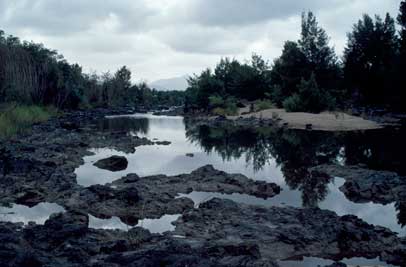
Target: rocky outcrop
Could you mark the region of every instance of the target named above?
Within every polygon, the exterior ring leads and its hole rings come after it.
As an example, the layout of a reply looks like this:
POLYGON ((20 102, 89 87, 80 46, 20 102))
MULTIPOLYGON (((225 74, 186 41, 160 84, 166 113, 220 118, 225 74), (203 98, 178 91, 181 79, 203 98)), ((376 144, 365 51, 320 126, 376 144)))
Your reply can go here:
POLYGON ((379 257, 387 262, 400 265, 405 263, 406 255, 406 244, 396 234, 385 228, 370 225, 354 216, 347 216, 339 217, 333 212, 317 209, 302 209, 286 207, 276 207, 268 208, 238 204, 228 200, 213 199, 203 204, 198 208, 186 213, 174 223, 176 227, 174 234, 184 236, 192 244, 209 240, 213 244, 258 244, 260 254, 264 258, 271 258, 279 260, 283 260, 291 258, 310 257, 338 260, 345 258, 357 257, 374 258, 379 257))
POLYGON ((355 202, 372 202, 384 204, 392 203, 393 202, 406 201, 406 177, 403 177, 393 172, 372 170, 357 166, 322 165, 312 168, 312 172, 316 171, 320 173, 325 173, 329 175, 344 178, 347 182, 339 189, 345 194, 347 198, 355 202))
POLYGON ((87 266, 91 267, 102 266, 211 266, 248 266, 277 267, 276 263, 271 260, 266 261, 260 257, 258 246, 250 244, 227 245, 213 244, 209 242, 200 242, 197 247, 189 244, 182 239, 172 238, 168 236, 154 235, 141 228, 134 228, 127 232, 107 230, 94 230, 87 227, 87 216, 77 213, 66 213, 53 216, 42 225, 32 225, 22 228, 15 224, 0 222, 0 248, 1 266, 61 266, 66 267, 87 266))
MULTIPOLYGON (((70 212, 53 215, 42 225, 31 224, 24 227, 10 223, 0 223, 0 256, 2 260, 2 266, 176 266, 261 266, 278 267, 277 260, 281 260, 304 257, 316 257, 335 260, 340 260, 346 257, 380 258, 386 262, 401 266, 405 263, 406 242, 387 229, 370 225, 353 216, 340 217, 332 212, 315 209, 279 208, 269 208, 239 204, 227 200, 213 199, 201 205, 199 209, 187 212, 176 222, 176 230, 162 235, 153 234, 139 227, 132 228, 127 232, 116 230, 97 230, 88 228, 88 216, 81 212, 70 212)), ((331 266, 346 266, 338 263, 331 266)))
POLYGON ((93 166, 99 167, 97 168, 108 170, 113 172, 122 171, 128 168, 128 162, 126 158, 121 156, 111 156, 111 157, 104 159, 102 159, 93 164, 95 165, 93 166))

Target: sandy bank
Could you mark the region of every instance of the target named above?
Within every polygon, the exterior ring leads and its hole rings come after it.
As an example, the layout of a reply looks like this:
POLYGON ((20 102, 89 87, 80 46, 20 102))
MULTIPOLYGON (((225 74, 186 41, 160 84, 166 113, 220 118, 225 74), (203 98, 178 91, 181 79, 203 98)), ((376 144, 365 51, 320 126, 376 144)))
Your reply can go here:
POLYGON ((237 116, 229 116, 226 118, 233 120, 241 117, 246 118, 252 117, 266 119, 278 120, 280 124, 287 124, 286 127, 294 129, 306 129, 306 125, 311 125, 313 130, 332 131, 345 131, 362 130, 379 129, 383 126, 373 121, 367 120, 356 116, 352 116, 342 112, 325 112, 318 114, 299 112, 287 112, 283 109, 269 109, 258 112, 237 116))

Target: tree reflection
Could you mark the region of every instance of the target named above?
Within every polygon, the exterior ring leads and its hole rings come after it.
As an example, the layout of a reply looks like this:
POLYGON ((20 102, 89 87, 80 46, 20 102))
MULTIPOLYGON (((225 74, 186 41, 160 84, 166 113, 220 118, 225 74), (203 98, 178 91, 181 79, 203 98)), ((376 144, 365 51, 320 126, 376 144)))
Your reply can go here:
MULTIPOLYGON (((255 128, 231 126, 197 126, 185 120, 186 134, 189 140, 199 145, 208 153, 218 153, 224 160, 237 159, 244 157, 247 163, 252 165, 254 171, 259 171, 273 159, 281 167, 286 183, 291 189, 300 191, 303 207, 317 207, 319 203, 325 199, 328 193, 328 186, 332 178, 324 174, 309 170, 313 167, 322 164, 337 163, 340 156, 345 164, 352 165, 363 164, 372 169, 396 171, 401 174, 406 174, 406 161, 403 155, 406 148, 405 141, 403 137, 406 132, 404 129, 397 130, 391 129, 363 132, 333 133, 311 131, 291 130, 272 127, 255 128)), ((406 225, 406 199, 400 199, 396 203, 399 224, 406 225)))
POLYGON ((296 189, 302 192, 302 198, 303 206, 308 207, 316 207, 320 201, 324 200, 328 193, 328 184, 332 179, 324 175, 308 172, 309 168, 320 164, 334 162, 340 149, 340 145, 335 134, 324 134, 315 132, 301 131, 295 131, 272 127, 254 128, 227 126, 223 127, 195 126, 186 122, 186 134, 189 140, 200 145, 206 153, 217 152, 224 160, 237 159, 244 157, 247 163, 252 165, 254 171, 259 171, 273 159, 280 166, 285 178, 287 185, 292 189, 296 189))
POLYGON ((394 171, 400 175, 406 175, 406 158, 404 155, 406 148, 406 128, 402 127, 399 129, 388 128, 381 130, 374 130, 366 132, 359 132, 347 134, 343 140, 346 153, 346 164, 350 165, 363 164, 367 165, 370 169, 394 171))
POLYGON ((398 213, 397 217, 398 221, 398 222, 402 227, 406 226, 406 201, 400 201, 395 203, 395 207, 398 213))
POLYGON ((115 117, 111 118, 106 118, 98 122, 98 129, 101 131, 127 132, 135 135, 142 134, 147 134, 149 130, 149 122, 148 118, 121 117, 115 117))

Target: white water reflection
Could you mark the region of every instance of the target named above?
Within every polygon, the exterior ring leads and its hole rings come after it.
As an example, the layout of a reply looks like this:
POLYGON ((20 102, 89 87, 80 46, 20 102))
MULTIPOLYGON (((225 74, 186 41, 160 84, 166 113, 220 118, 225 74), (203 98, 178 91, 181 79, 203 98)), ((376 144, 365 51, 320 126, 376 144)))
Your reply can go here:
MULTIPOLYGON (((158 219, 144 219, 139 221, 135 227, 141 227, 150 231, 151 233, 162 234, 169 231, 174 231, 175 227, 172 223, 176 221, 181 215, 165 215, 158 219)), ((110 219, 100 219, 93 216, 89 214, 89 228, 98 229, 107 229, 129 231, 132 227, 124 223, 117 217, 113 217, 110 219)))
POLYGON ((4 221, 8 222, 29 224, 27 223, 31 222, 35 222, 37 224, 44 224, 46 220, 51 216, 49 215, 56 213, 65 212, 64 208, 56 204, 52 203, 41 203, 31 208, 25 206, 14 204, 10 208, 6 207, 0 207, 0 221, 4 221))

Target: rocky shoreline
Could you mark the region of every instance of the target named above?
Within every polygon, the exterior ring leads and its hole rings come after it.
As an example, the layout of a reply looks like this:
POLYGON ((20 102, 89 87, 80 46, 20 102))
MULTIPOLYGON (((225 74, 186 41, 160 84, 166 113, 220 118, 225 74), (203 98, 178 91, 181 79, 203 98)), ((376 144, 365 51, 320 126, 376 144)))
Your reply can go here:
MULTIPOLYGON (((67 212, 53 215, 43 225, 0 222, 0 266, 233 266, 278 266, 278 260, 306 257, 316 257, 338 261, 346 257, 380 258, 389 263, 401 266, 406 262, 406 240, 385 228, 370 225, 353 216, 340 217, 330 211, 284 207, 269 208, 239 204, 228 200, 212 199, 195 208, 192 199, 177 196, 195 191, 244 194, 266 199, 278 195, 281 189, 277 184, 255 181, 241 174, 228 174, 208 165, 186 174, 172 176, 158 175, 146 177, 130 174, 109 184, 84 187, 77 184, 74 172, 83 162, 83 157, 90 154, 89 148, 109 148, 126 153, 135 153, 138 146, 169 145, 165 140, 152 141, 132 135, 124 131, 101 130, 97 123, 106 116, 134 112, 127 109, 114 110, 98 110, 70 113, 33 127, 31 133, 0 144, 0 201, 1 205, 19 204, 31 207, 43 202, 55 203, 64 207, 67 212), (89 215, 102 219, 117 217, 130 226, 145 218, 158 218, 166 214, 183 214, 175 223, 176 230, 159 235, 138 227, 131 228, 128 232, 116 230, 98 230, 89 228, 89 215)), ((320 168, 312 171, 334 175, 339 171, 332 168, 320 168)), ((403 196, 403 185, 393 196, 395 200, 403 196)), ((355 177, 352 172, 347 180, 357 187, 355 177)), ((354 190, 347 189, 352 197, 354 190)), ((265 122, 258 120, 259 125, 265 122)), ((214 120, 220 123, 224 120, 214 120)))

